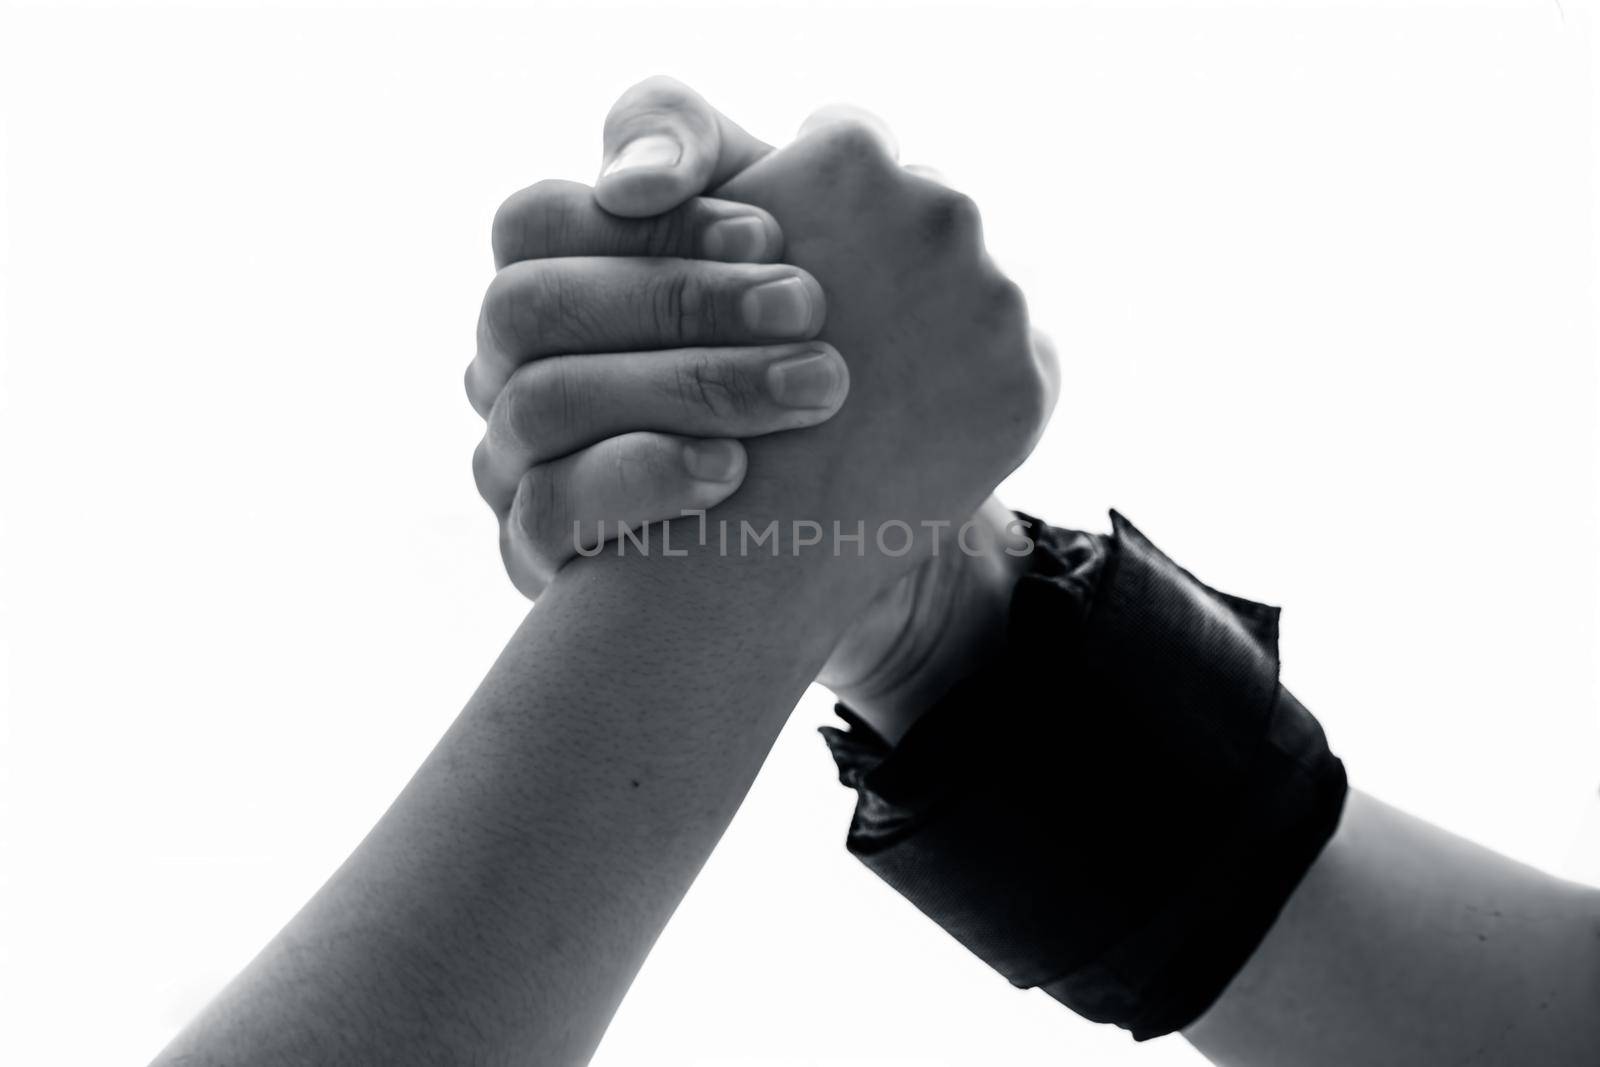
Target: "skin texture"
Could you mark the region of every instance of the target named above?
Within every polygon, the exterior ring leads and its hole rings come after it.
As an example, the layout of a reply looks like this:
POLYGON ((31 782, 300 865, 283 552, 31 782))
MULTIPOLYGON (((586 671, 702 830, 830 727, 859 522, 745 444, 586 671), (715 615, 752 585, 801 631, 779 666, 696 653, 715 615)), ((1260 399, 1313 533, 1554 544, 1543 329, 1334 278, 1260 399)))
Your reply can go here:
MULTIPOLYGON (((1528 870, 1356 793, 1337 837, 1313 868, 1252 961, 1188 1036, 1209 1057, 1221 1064, 1595 1063, 1598 946, 1596 893, 1528 870)), ((822 678, 893 739, 1003 635, 1005 600, 1016 574, 1003 553, 990 552, 977 562, 949 555, 926 563, 882 594, 836 650, 822 678), (949 629, 948 620, 973 621, 965 631, 949 629)), ((624 99, 607 131, 608 154, 616 155, 623 142, 615 127, 636 135, 665 128, 686 145, 672 173, 612 173, 596 193, 613 210, 640 216, 661 210, 726 172, 725 155, 766 152, 676 83, 656 81, 624 99)), ((1000 530, 1005 512, 992 499, 979 512, 991 534, 1000 530)))
POLYGON ((775 220, 757 208, 701 198, 650 220, 617 219, 598 208, 591 189, 578 183, 547 181, 516 194, 498 212, 494 229, 498 270, 480 313, 477 353, 466 375, 469 397, 486 419, 486 433, 473 459, 478 489, 499 520, 503 560, 515 585, 532 599, 579 549, 575 528, 585 545, 616 538, 619 531, 717 505, 738 489, 747 470, 742 438, 814 425, 831 417, 848 394, 849 370, 833 346, 813 341, 827 313, 822 289, 808 273, 786 265, 721 263, 694 259, 722 221, 749 220, 762 242, 751 254, 776 254, 783 238, 775 220), (773 283, 792 286, 807 312, 783 330, 758 330, 746 322, 743 303, 751 291, 773 283), (772 388, 772 374, 798 361, 824 371, 825 391, 787 398, 772 388), (732 458, 719 477, 709 478, 686 461, 685 448, 710 444, 732 458))
MULTIPOLYGON (((366 840, 286 928, 159 1058, 157 1063, 454 1062, 569 1064, 585 1062, 649 948, 731 818, 787 714, 857 612, 919 560, 915 556, 725 555, 685 542, 685 557, 595 556, 561 569, 457 721, 366 840)), ((817 236, 792 248, 796 261, 836 294, 824 336, 856 354, 850 403, 822 428, 752 441, 745 489, 712 515, 737 521, 964 517, 1025 454, 1046 404, 1020 298, 983 257, 969 205, 896 169, 869 136, 842 126, 810 136, 750 173, 741 193, 768 208, 785 228, 810 227, 817 236), (946 465, 942 478, 899 476, 905 462, 946 465), (889 319, 850 307, 856 297, 895 312, 889 319)))
MULTIPOLYGON (((1188 1036, 1207 1056, 1225 1065, 1600 1063, 1600 894, 1535 872, 1355 792, 1337 836, 1314 866, 1249 964, 1188 1036)), ((1015 580, 1001 556, 987 575, 968 581, 975 566, 964 559, 959 569, 935 560, 880 596, 875 612, 843 641, 822 678, 892 739, 1003 635, 1005 595, 1015 580), (939 630, 938 618, 975 620, 978 625, 953 635, 939 630)), ((656 212, 724 172, 722 156, 749 151, 749 137, 676 83, 657 79, 620 102, 605 139, 610 159, 631 136, 664 129, 686 145, 681 160, 670 172, 649 168, 603 179, 597 194, 610 210, 638 216, 656 212)), ((818 114, 809 125, 825 125, 829 115, 818 114)))
MULTIPOLYGON (((725 225, 739 220, 739 256, 766 263, 778 256, 784 236, 771 214, 752 204, 697 195, 773 152, 672 79, 654 77, 628 91, 607 118, 605 171, 596 191, 572 182, 543 181, 510 197, 495 216, 496 277, 481 315, 479 353, 468 373, 468 394, 487 419, 487 432, 473 463, 480 491, 500 519, 502 554, 514 583, 531 598, 578 552, 575 521, 587 546, 622 530, 716 504, 736 491, 748 467, 741 439, 817 423, 834 415, 848 388, 847 360, 826 344, 819 348, 839 363, 826 404, 797 410, 776 403, 764 374, 806 345, 751 346, 735 311, 751 279, 781 276, 682 260, 729 258, 725 225), (691 437, 713 437, 735 457, 721 484, 691 478, 677 451, 691 437), (655 351, 584 356, 626 341, 655 351), (721 348, 681 348, 686 339, 721 348), (641 165, 633 143, 650 145, 641 165)), ((893 740, 923 707, 994 651, 1026 545, 1005 508, 991 498, 974 515, 963 553, 952 544, 873 600, 839 644, 818 678, 893 740)), ((850 122, 892 154, 892 137, 880 121, 856 109, 833 106, 813 114, 803 131, 850 122)), ((1034 353, 1054 396, 1057 378, 1053 349, 1035 332, 1034 353)), ((824 296, 805 271, 797 271, 822 309, 824 296)))
POLYGON ((1600 891, 1551 878, 1353 790, 1340 827, 1287 904, 1267 938, 1214 1006, 1184 1033, 1213 1062, 1231 1067, 1410 1067, 1421 1064, 1523 1067, 1530 1064, 1585 1065, 1600 1062, 1600 891))
POLYGON ((1012 513, 991 496, 971 519, 966 550, 953 551, 951 545, 883 592, 864 610, 832 652, 818 679, 890 743, 897 742, 924 711, 933 706, 956 682, 982 669, 1004 649, 1012 592, 1025 567, 1029 541, 1016 530, 1012 513))
MULTIPOLYGON (((805 472, 799 498, 814 501, 819 515, 864 521, 869 531, 889 521, 962 523, 1030 450, 1049 412, 1050 385, 1032 344, 1025 303, 1019 288, 996 269, 983 250, 978 212, 970 198, 897 168, 874 134, 855 124, 837 124, 812 133, 744 171, 721 189, 721 195, 765 208, 781 221, 786 235, 785 260, 824 280, 832 297, 823 338, 852 356, 850 398, 833 418, 803 435, 775 435, 749 443, 752 471, 766 465, 805 472), (943 350, 982 356, 935 362, 943 350), (893 260, 876 253, 887 246, 900 251, 893 260)), ((928 556, 932 540, 918 537, 920 550, 896 558, 869 536, 863 556, 867 569, 898 576, 928 556)), ((745 491, 760 496, 764 487, 751 480, 745 491)))
MULTIPOLYGON (((850 681, 894 723, 909 721, 999 626, 1004 554, 986 553, 985 574, 918 557, 720 556, 683 539, 684 558, 598 557, 555 568, 538 604, 453 726, 379 824, 312 901, 156 1062, 163 1063, 584 1063, 645 955, 731 817, 795 699, 829 656, 849 647, 863 670, 850 681), (949 616, 982 618, 976 642, 939 627, 949 616)), ((713 520, 865 519, 907 508, 911 520, 966 514, 1026 452, 1050 401, 1019 304, 982 257, 968 203, 894 169, 875 130, 821 125, 801 144, 740 179, 732 191, 764 206, 762 232, 799 234, 794 260, 821 289, 844 296, 807 330, 849 352, 860 373, 824 428, 791 435, 769 408, 716 413, 650 397, 663 432, 752 436, 740 494, 713 511, 713 520)), ((1339 830, 1247 967, 1186 1037, 1222 1064, 1593 1063, 1600 1057, 1593 1004, 1600 1001, 1596 894, 1521 867, 1356 793, 1339 830)), ((526 472, 579 442, 579 452, 634 433, 646 393, 580 420, 513 410, 582 377, 507 390, 523 365, 607 352, 603 336, 544 351, 546 319, 533 323, 520 362, 492 329, 491 355, 469 373, 469 391, 492 423, 486 448, 524 449, 488 475, 492 493, 515 502, 526 472)), ((597 193, 619 215, 652 216, 746 168, 753 148, 741 130, 701 113, 667 118, 706 147, 663 174, 614 173, 597 193)), ((499 260, 640 254, 622 219, 601 219, 600 245, 561 245, 572 231, 496 223, 499 260)), ((690 199, 681 216, 650 230, 652 255, 679 248, 716 260, 700 227, 748 208, 690 199)), ((647 93, 607 131, 608 158, 650 117, 647 93)), ((596 361, 589 388, 647 378, 653 368, 596 361)), ((663 344, 661 324, 635 318, 619 344, 663 344)), ((770 345, 752 344, 743 358, 770 358, 770 345)), ((599 484, 569 469, 566 487, 599 484)), ((977 505, 992 532, 998 504, 977 505)))

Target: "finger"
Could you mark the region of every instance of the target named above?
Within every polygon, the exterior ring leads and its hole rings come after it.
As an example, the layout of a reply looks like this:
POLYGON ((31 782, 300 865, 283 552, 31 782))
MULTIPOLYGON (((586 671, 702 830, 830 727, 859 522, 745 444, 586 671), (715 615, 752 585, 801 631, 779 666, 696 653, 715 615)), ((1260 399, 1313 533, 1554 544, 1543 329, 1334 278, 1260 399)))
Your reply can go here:
POLYGON ((485 297, 479 321, 477 353, 467 373, 467 391, 476 409, 486 414, 496 395, 517 366, 545 356, 708 346, 759 344, 810 339, 822 328, 826 307, 820 285, 806 272, 788 265, 727 264, 693 260, 584 257, 526 261, 509 265, 496 274, 485 297))
POLYGON ((887 155, 892 159, 898 159, 898 142, 887 122, 872 112, 852 104, 842 103, 833 103, 814 110, 802 123, 797 136, 803 137, 827 126, 839 124, 852 124, 863 128, 879 141, 887 155))
POLYGON ((474 464, 480 492, 497 512, 507 508, 524 473, 531 467, 629 431, 644 430, 705 438, 722 437, 747 438, 820 424, 837 412, 848 391, 848 370, 837 350, 821 341, 761 348, 706 348, 580 356, 558 356, 529 363, 515 372, 495 399, 488 418, 481 464, 474 464))
POLYGON ((776 220, 763 209, 730 201, 697 197, 662 215, 645 219, 623 218, 605 211, 595 201, 593 189, 580 183, 547 179, 514 194, 501 205, 493 221, 492 238, 496 269, 528 259, 589 256, 632 256, 671 257, 736 262, 774 262, 782 253, 782 235, 776 220))
POLYGON ((499 547, 504 567, 515 588, 530 600, 536 600, 548 583, 530 556, 526 546, 512 538, 510 523, 502 516, 499 521, 499 547))
POLYGON ((684 510, 710 509, 735 492, 746 474, 747 456, 739 441, 723 439, 704 440, 641 432, 612 437, 573 455, 534 467, 523 475, 505 519, 512 550, 543 581, 574 556, 647 523, 678 517, 684 510))
POLYGON ((674 79, 657 75, 628 89, 609 112, 604 127, 602 172, 595 188, 595 198, 605 210, 631 218, 657 215, 715 187, 773 150, 770 146, 751 135, 714 109, 700 95, 674 79))

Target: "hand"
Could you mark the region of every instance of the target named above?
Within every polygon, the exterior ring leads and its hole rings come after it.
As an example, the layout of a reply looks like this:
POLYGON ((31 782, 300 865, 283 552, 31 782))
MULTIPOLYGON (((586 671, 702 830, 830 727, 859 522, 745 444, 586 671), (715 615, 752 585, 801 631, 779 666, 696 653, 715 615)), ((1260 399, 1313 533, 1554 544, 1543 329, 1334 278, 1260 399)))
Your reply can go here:
MULTIPOLYGON (((896 740, 915 717, 1002 643, 1012 591, 1028 546, 1009 511, 991 496, 971 519, 971 538, 924 563, 879 596, 846 634, 818 677, 888 738, 896 740)), ((613 108, 605 124, 603 169, 595 197, 610 213, 642 218, 669 211, 691 196, 714 188, 772 150, 715 110, 693 91, 668 78, 652 78, 631 89, 613 108)), ((802 127, 802 134, 842 120, 867 128, 893 155, 893 136, 879 119, 857 109, 834 105, 815 112, 802 127)), ((1047 407, 1052 406, 1060 384, 1054 350, 1037 330, 1032 337, 1048 391, 1047 407)))
MULTIPOLYGON (((864 611, 821 675, 892 738, 904 728, 904 717, 931 702, 972 656, 1003 633, 1005 611, 1018 559, 1002 550, 1016 542, 1005 535, 1009 514, 991 499, 979 512, 963 546, 980 552, 971 556, 946 540, 943 551, 887 590, 864 611)), ((656 214, 771 151, 675 83, 655 78, 627 94, 611 114, 606 131, 608 168, 595 195, 612 213, 656 214)), ((562 234, 564 249, 558 255, 593 254, 661 247, 643 229, 628 231, 624 220, 585 208, 581 187, 545 183, 510 200, 496 221, 496 250, 499 263, 540 252, 523 235, 562 234)), ((690 250, 708 248, 707 235, 694 236, 697 225, 711 227, 726 215, 700 206, 716 202, 694 201, 653 222, 690 250)), ((517 556, 532 555, 553 571, 576 551, 569 534, 544 544, 509 523, 512 547, 525 540, 537 547, 508 554, 508 566, 518 575, 517 556)), ((757 240, 740 242, 743 253, 776 253, 775 228, 744 223, 737 227, 757 240)), ((528 392, 520 402, 580 422, 586 411, 528 392)), ((610 470, 607 466, 575 464, 559 475, 569 483, 562 500, 583 499, 589 493, 571 485, 585 471, 610 470)), ((548 433, 567 440, 598 441, 607 427, 548 427, 548 433)), ((497 449, 492 415, 491 432, 479 454, 480 485, 493 503, 494 491, 482 474, 497 449)), ((585 292, 562 286, 594 320, 614 315, 585 292)), ((705 505, 672 482, 645 502, 676 498, 680 507, 705 505)), ((475 371, 468 383, 483 408, 483 383, 499 376, 475 371)), ((1048 391, 1054 393, 1054 375, 1047 348, 1042 353, 1048 391)), ((838 119, 838 111, 819 113, 808 126, 838 119)), ((564 523, 533 523, 548 536, 564 523)), ((475 369, 499 362, 481 352, 475 369)), ((538 586, 524 577, 517 585, 531 594, 538 586)), ((517 416, 504 421, 538 426, 539 422, 517 416)), ((495 409, 516 410, 503 396, 495 409)), ((673 513, 666 507, 651 518, 673 513)))
POLYGON ((802 270, 773 263, 783 239, 773 217, 758 208, 699 198, 649 220, 617 218, 598 208, 590 189, 577 183, 545 181, 511 197, 496 215, 493 243, 498 268, 480 313, 477 354, 467 372, 467 394, 488 425, 473 460, 478 489, 499 518, 503 559, 516 587, 533 598, 585 542, 598 543, 648 523, 719 504, 737 489, 747 470, 741 439, 812 425, 832 416, 848 392, 848 372, 835 349, 812 341, 826 313, 819 285, 802 270))
MULTIPOLYGON (((786 229, 786 259, 811 271, 831 297, 825 336, 847 355, 852 373, 852 398, 830 422, 802 435, 786 435, 751 444, 751 477, 732 505, 763 513, 780 509, 776 499, 764 509, 759 495, 767 485, 812 496, 797 511, 863 522, 868 531, 964 522, 1032 448, 1053 401, 1052 372, 1032 340, 1021 292, 998 272, 983 251, 976 210, 969 199, 896 167, 873 131, 854 123, 830 123, 750 168, 717 191, 722 196, 767 207, 786 229)), ((919 537, 913 551, 900 556, 870 535, 863 586, 882 590, 940 543, 932 537, 919 537)), ((992 638, 1002 632, 1003 613, 983 631, 992 638)))

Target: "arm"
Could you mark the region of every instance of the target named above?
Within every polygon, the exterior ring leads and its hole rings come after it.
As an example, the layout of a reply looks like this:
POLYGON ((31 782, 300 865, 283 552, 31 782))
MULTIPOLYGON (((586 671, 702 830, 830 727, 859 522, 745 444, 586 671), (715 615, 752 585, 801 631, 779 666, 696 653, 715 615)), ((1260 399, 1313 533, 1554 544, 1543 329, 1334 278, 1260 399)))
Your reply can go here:
POLYGON ((1197 583, 1118 517, 1112 538, 1038 528, 1041 547, 1016 591, 1003 660, 925 711, 898 746, 861 729, 828 732, 844 781, 863 794, 850 835, 851 851, 1014 983, 1039 986, 1089 1018, 1122 1025, 1142 1039, 1180 1030, 1205 1054, 1227 1067, 1357 1064, 1589 1064, 1600 1045, 1600 893, 1543 875, 1352 792, 1313 719, 1276 680, 1277 610, 1220 594, 1197 583))
MULTIPOLYGON (((1600 921, 1596 890, 1561 883, 1395 811, 1360 793, 1352 793, 1338 828, 1287 900, 1271 929, 1208 1011, 1183 1031, 1198 1048, 1222 1064, 1594 1062, 1600 1035, 1600 921)), ((893 743, 957 681, 980 672, 1005 645, 1006 609, 1021 563, 993 550, 984 558, 934 561, 884 595, 831 659, 821 678, 887 742, 893 743)), ((676 185, 657 171, 609 205, 635 215, 662 210, 696 188, 683 180, 715 170, 693 134, 687 134, 687 161, 676 185)), ((1003 536, 1004 511, 991 499, 979 513, 994 544, 1003 536)), ((670 106, 649 111, 653 125, 672 113, 670 106)), ((1073 678, 1055 682, 1075 696, 1073 678)), ((713 128, 705 122, 688 121, 686 129, 713 128)))
POLYGON ((1418 1064, 1587 1064, 1600 1062, 1600 893, 1526 867, 1357 792, 1351 792, 1341 825, 1286 906, 1262 944, 1212 1008, 1183 1033, 1209 1059, 1226 1067, 1418 1064))
MULTIPOLYGON (((436 1061, 487 1058, 543 1063, 582 1062, 593 1048, 637 967, 736 807, 787 712, 860 607, 928 554, 925 540, 914 554, 799 552, 786 529, 780 554, 725 555, 676 524, 678 559, 607 555, 578 561, 557 575, 485 683, 381 823, 305 909, 166 1052, 160 1062, 436 1061)), ((814 134, 742 175, 738 198, 765 207, 792 237, 790 260, 844 298, 831 304, 825 339, 858 356, 850 367, 852 405, 806 435, 780 434, 748 445, 750 478, 711 518, 762 529, 772 522, 950 523, 971 513, 1026 452, 1045 404, 1042 380, 1017 292, 983 259, 968 201, 893 169, 872 135, 844 127, 814 134), (894 478, 905 458, 938 477, 894 478)), ((539 353, 499 351, 490 372, 505 374, 539 353)), ((544 342, 546 331, 496 330, 492 302, 489 335, 544 342)))
MULTIPOLYGON (((696 195, 726 183, 772 151, 676 81, 654 77, 625 93, 606 121, 604 173, 595 189, 567 182, 544 181, 511 197, 495 217, 495 255, 505 278, 544 276, 543 290, 563 293, 588 329, 543 350, 474 362, 467 391, 489 425, 474 465, 481 493, 500 519, 502 551, 512 582, 530 598, 576 553, 572 523, 606 537, 718 503, 736 490, 744 472, 742 440, 824 421, 838 409, 841 388, 827 401, 773 397, 770 365, 797 349, 741 328, 742 286, 751 279, 783 275, 783 269, 724 266, 726 262, 768 263, 779 257, 784 238, 775 221, 756 205, 696 195), (715 486, 689 479, 679 465, 659 458, 664 433, 676 444, 714 438, 738 460, 728 481, 715 486), (694 308, 678 294, 697 291, 694 308), (615 355, 623 347, 654 350, 615 355)), ((1009 596, 1027 552, 1014 516, 992 496, 980 506, 960 540, 877 595, 853 621, 817 677, 887 738, 898 738, 922 710, 952 684, 989 660, 1001 645, 1009 596)), ((1037 330, 1031 338, 1051 397, 1058 386, 1055 352, 1037 330)), ((812 115, 803 128, 817 128, 860 113, 832 106, 812 115)), ((534 317, 526 332, 552 332, 548 317, 534 317)))
POLYGON ((729 821, 786 716, 828 652, 850 598, 811 558, 749 561, 767 598, 744 594, 722 560, 703 555, 692 559, 595 558, 572 565, 546 592, 452 727, 367 839, 284 931, 166 1051, 158 1063, 308 1063, 350 1058, 372 1063, 452 1062, 484 1054, 544 1065, 586 1062, 645 955, 729 821))
MULTIPOLYGON (((1518 1059, 1537 1053, 1565 1062, 1591 1056, 1594 1031, 1581 1008, 1595 1000, 1594 891, 1557 883, 1353 794, 1342 824, 1249 962, 1207 1013, 1184 1031, 1198 1047, 1223 1063, 1425 1062, 1468 1055, 1518 1059), (1494 903, 1520 900, 1511 912, 1494 903), (1459 1018, 1474 1025, 1440 1025, 1459 1018)), ((1003 552, 1006 512, 992 499, 978 512, 986 553, 931 561, 879 596, 838 646, 820 678, 884 738, 892 743, 955 683, 983 669, 1003 647, 1007 604, 1021 561, 1003 552)), ((653 133, 682 106, 691 112, 676 133, 685 146, 683 165, 665 177, 659 169, 610 190, 612 209, 639 216, 664 210, 728 169, 710 132, 722 121, 693 97, 645 108, 641 118, 653 133)), ((752 160, 766 153, 735 128, 722 144, 752 160)), ((633 120, 624 114, 607 135, 614 150, 633 120)), ((590 255, 615 250, 598 241, 582 250, 590 255)))
MULTIPOLYGON (((1528 870, 1353 793, 1341 824, 1253 955, 1213 1007, 1184 1031, 1203 1050, 1223 1063, 1446 1062, 1475 1055, 1518 1062, 1545 1055, 1557 1062, 1592 1061, 1598 1025, 1584 1008, 1600 1002, 1600 937, 1594 936, 1596 893, 1528 870)), ((821 677, 886 740, 893 743, 956 682, 981 671, 1004 644, 1007 603, 1020 566, 1018 559, 993 550, 983 559, 962 558, 941 570, 931 564, 879 598, 904 602, 899 610, 880 609, 854 628, 821 677)), ((640 215, 669 205, 649 196, 674 187, 656 175, 644 199, 612 205, 640 215)), ((991 537, 1001 538, 1004 511, 992 500, 979 512, 991 537)), ((706 173, 708 156, 689 135, 688 172, 706 173)), ((665 108, 649 116, 657 124, 665 108)))

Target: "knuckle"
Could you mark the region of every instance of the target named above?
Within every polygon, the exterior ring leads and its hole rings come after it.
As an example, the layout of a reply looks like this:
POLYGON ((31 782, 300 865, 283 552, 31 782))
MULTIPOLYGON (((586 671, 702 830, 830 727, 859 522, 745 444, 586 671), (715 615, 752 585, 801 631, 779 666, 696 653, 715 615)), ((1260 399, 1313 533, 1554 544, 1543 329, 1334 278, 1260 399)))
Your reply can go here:
POLYGON ((498 423, 504 433, 519 446, 537 455, 542 455, 548 442, 569 437, 568 429, 584 420, 582 383, 566 359, 557 357, 538 361, 520 368, 508 382, 497 404, 501 409, 498 423))
POLYGON ((528 557, 526 551, 516 537, 508 522, 500 522, 499 547, 503 566, 514 587, 528 599, 533 600, 543 591, 550 574, 528 557))
POLYGON ((970 196, 953 190, 940 190, 929 198, 918 214, 916 221, 917 230, 924 241, 938 250, 974 251, 982 246, 982 227, 981 214, 976 203, 970 196))
POLYGON ((547 302, 537 278, 542 273, 509 267, 497 272, 490 282, 484 299, 483 319, 489 342, 500 352, 510 354, 530 349, 537 332, 536 318, 541 314, 541 305, 547 302))
POLYGON ((1020 285, 1010 278, 1002 274, 996 273, 989 286, 987 293, 987 302, 995 315, 1008 321, 1015 322, 1024 333, 1027 322, 1027 309, 1026 298, 1020 285))
POLYGON ((491 281, 485 300, 483 320, 488 342, 502 354, 513 357, 513 362, 550 350, 554 342, 599 335, 600 326, 593 311, 581 298, 583 288, 575 286, 555 259, 514 264, 499 271, 491 281))
MULTIPOLYGON (((615 443, 617 447, 606 450, 604 468, 595 471, 596 485, 606 485, 616 501, 628 503, 617 507, 624 509, 636 508, 658 498, 664 489, 677 485, 684 475, 678 458, 680 454, 676 438, 653 431, 636 431, 620 436, 615 443)), ((625 515, 615 512, 604 517, 608 528, 620 529, 625 523, 625 515)))
POLYGON ((823 154, 829 157, 850 162, 866 162, 886 155, 879 135, 865 123, 847 119, 830 122, 819 133, 823 154))
POLYGON ((542 395, 531 375, 520 371, 509 380, 497 398, 489 420, 490 432, 497 442, 515 452, 524 451, 537 454, 542 430, 546 422, 545 413, 540 410, 542 395))
POLYGON ((1006 350, 1027 353, 1031 351, 1028 339, 1028 316, 1026 300, 1021 287, 1014 281, 996 271, 988 270, 989 277, 975 288, 977 300, 975 316, 985 329, 996 335, 997 340, 1003 342, 1006 350))
POLYGON ((548 465, 539 465, 528 470, 521 479, 513 505, 511 517, 531 553, 538 559, 547 561, 555 557, 566 520, 566 491, 561 479, 548 465))
POLYGON ((726 362, 706 353, 685 361, 677 367, 675 390, 680 400, 705 412, 716 418, 728 418, 748 411, 754 406, 755 396, 749 382, 726 362))
POLYGON ((487 416, 489 409, 488 398, 483 395, 484 391, 480 384, 481 371, 475 357, 467 366, 463 374, 463 386, 465 394, 470 404, 480 416, 487 416))
POLYGON ((1054 393, 1044 374, 1035 366, 1028 369, 1023 385, 1017 390, 1013 404, 1016 445, 1020 457, 1025 457, 1039 437, 1050 417, 1055 401, 1054 393))
POLYGON ((716 336, 717 311, 703 281, 690 270, 678 270, 667 274, 652 284, 647 301, 650 307, 652 328, 664 339, 673 340, 716 336))
POLYGON ((816 134, 819 178, 825 182, 835 182, 850 178, 860 181, 881 181, 894 171, 894 165, 879 135, 869 126, 858 121, 843 120, 827 124, 816 134))
POLYGON ((1036 415, 1043 407, 1049 390, 1042 365, 1028 352, 1024 351, 1010 360, 1010 391, 1019 412, 1036 415))
POLYGON ((691 227, 690 216, 699 210, 694 200, 651 220, 646 232, 644 255, 651 257, 672 257, 684 255, 689 243, 688 238, 691 227))
POLYGON ((561 246, 577 218, 576 209, 587 189, 578 183, 557 179, 544 179, 514 194, 502 203, 496 213, 491 228, 491 242, 497 265, 545 256, 561 246))
POLYGON ((489 444, 487 435, 477 444, 472 456, 471 465, 475 485, 480 495, 486 502, 491 500, 492 492, 492 477, 490 467, 489 444))
POLYGON ((1019 455, 1026 455, 1048 418, 1053 402, 1053 391, 1045 365, 1035 352, 1022 289, 1015 282, 997 274, 984 287, 984 306, 980 317, 988 319, 984 327, 994 341, 996 357, 990 366, 991 380, 999 392, 1002 409, 1006 414, 1007 438, 1019 455))

